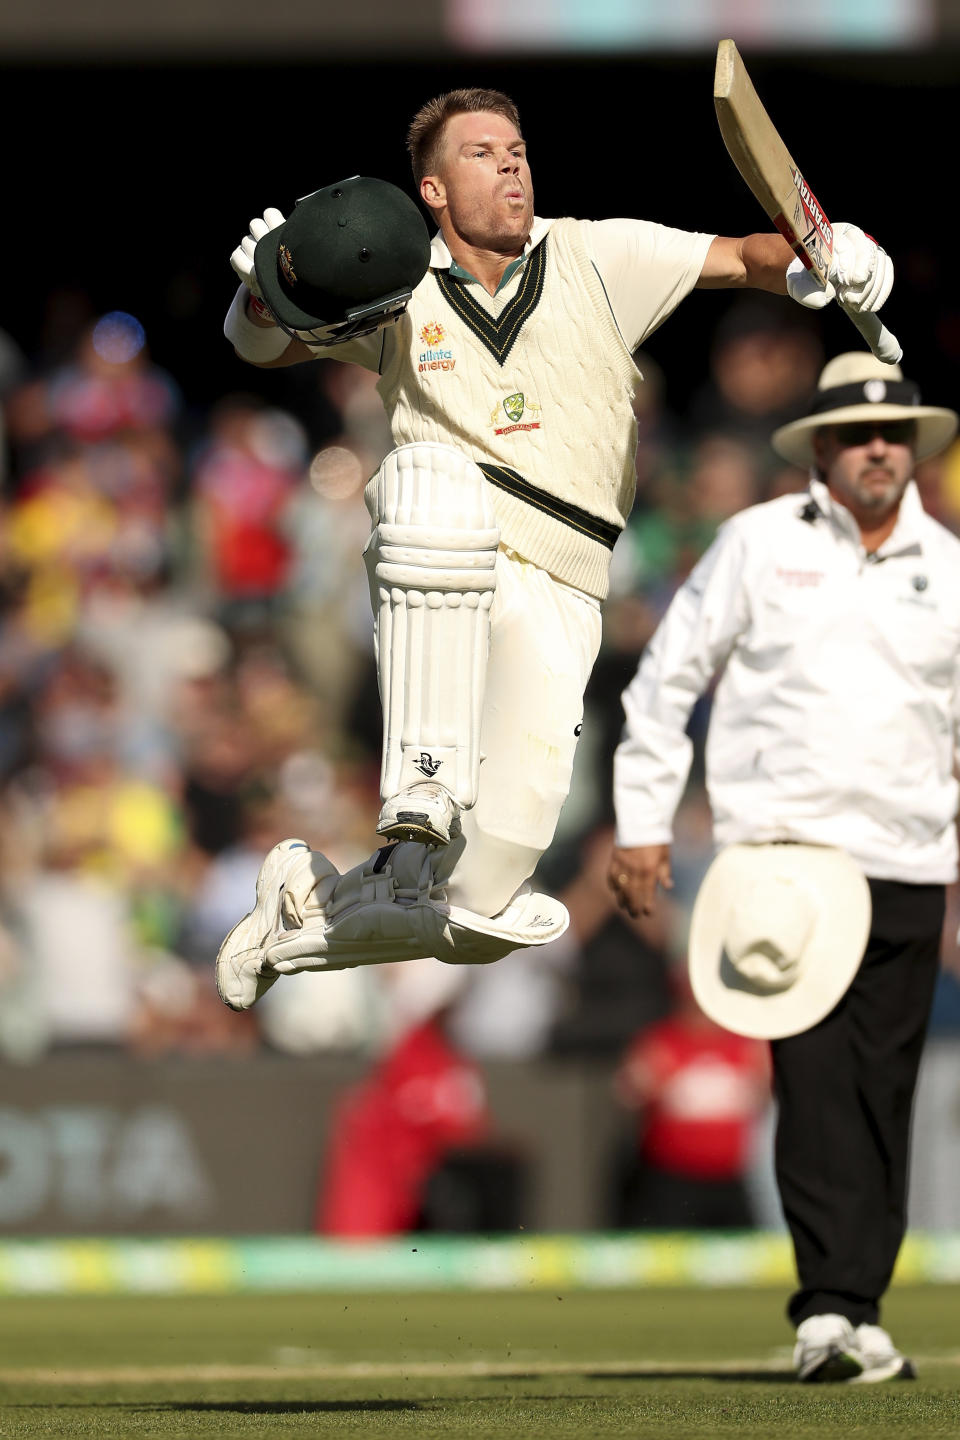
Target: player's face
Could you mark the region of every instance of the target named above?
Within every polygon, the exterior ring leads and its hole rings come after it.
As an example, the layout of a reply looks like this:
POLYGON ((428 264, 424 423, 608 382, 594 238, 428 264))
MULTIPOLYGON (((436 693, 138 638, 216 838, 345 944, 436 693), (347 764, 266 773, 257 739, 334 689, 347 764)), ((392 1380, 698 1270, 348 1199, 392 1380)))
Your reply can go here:
POLYGON ((443 224, 450 226, 456 235, 474 247, 518 254, 529 234, 533 218, 533 189, 525 144, 510 121, 496 113, 479 112, 456 115, 446 123, 436 174, 423 179, 421 193, 443 224))
POLYGON ((845 425, 824 428, 814 436, 814 447, 818 462, 832 493, 859 520, 880 522, 898 506, 914 466, 915 426, 909 420, 845 425))

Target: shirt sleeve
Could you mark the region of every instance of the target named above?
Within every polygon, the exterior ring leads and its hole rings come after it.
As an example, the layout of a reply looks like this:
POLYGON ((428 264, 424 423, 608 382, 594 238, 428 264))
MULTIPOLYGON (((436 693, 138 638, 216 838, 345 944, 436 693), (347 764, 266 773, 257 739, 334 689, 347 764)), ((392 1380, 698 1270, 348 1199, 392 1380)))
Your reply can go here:
POLYGON ((689 774, 694 746, 685 731, 694 705, 748 626, 749 607, 743 582, 744 546, 739 530, 728 522, 674 597, 647 648, 622 700, 626 723, 614 756, 613 777, 617 845, 625 847, 671 843, 674 816, 689 774))
POLYGON ((604 287, 616 321, 627 346, 632 352, 651 335, 694 287, 699 278, 714 235, 681 230, 646 221, 620 218, 583 222, 586 243, 604 287))

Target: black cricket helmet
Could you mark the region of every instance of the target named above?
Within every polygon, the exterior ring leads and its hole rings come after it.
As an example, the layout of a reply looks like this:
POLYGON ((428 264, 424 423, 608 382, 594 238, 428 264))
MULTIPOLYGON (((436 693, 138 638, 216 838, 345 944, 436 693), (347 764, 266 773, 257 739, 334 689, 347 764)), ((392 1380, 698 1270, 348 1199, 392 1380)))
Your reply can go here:
POLYGON ((288 219, 262 237, 255 247, 254 269, 266 305, 285 332, 310 332, 299 336, 309 344, 332 345, 375 331, 398 320, 430 263, 430 241, 425 222, 414 201, 394 185, 376 178, 352 176, 299 199, 288 219))

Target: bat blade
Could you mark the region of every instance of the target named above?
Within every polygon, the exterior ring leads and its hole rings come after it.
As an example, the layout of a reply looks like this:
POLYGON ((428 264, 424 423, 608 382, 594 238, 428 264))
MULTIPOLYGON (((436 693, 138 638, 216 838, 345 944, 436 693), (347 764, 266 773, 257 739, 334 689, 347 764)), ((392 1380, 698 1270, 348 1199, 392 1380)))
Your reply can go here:
POLYGON ((833 250, 833 230, 759 98, 733 39, 719 42, 714 83, 714 103, 722 136, 733 162, 766 213, 821 283, 826 283, 833 250))
MULTIPOLYGON (((769 218, 821 284, 826 284, 833 250, 833 231, 828 219, 761 102, 733 39, 722 39, 718 46, 714 82, 714 102, 722 138, 735 166, 769 218)), ((878 358, 892 364, 903 354, 898 342, 874 313, 846 311, 878 358)))

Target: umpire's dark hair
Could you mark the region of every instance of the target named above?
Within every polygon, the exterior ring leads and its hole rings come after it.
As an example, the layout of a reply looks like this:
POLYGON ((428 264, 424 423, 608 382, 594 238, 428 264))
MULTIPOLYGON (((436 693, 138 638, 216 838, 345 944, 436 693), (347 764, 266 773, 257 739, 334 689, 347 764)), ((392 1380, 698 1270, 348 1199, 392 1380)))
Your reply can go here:
POLYGON ((407 148, 410 155, 414 178, 418 188, 424 176, 435 173, 443 140, 443 134, 447 121, 459 114, 488 112, 498 114, 509 120, 520 134, 520 118, 516 105, 505 93, 496 90, 480 88, 469 88, 448 92, 426 103, 413 118, 407 133, 407 148))

